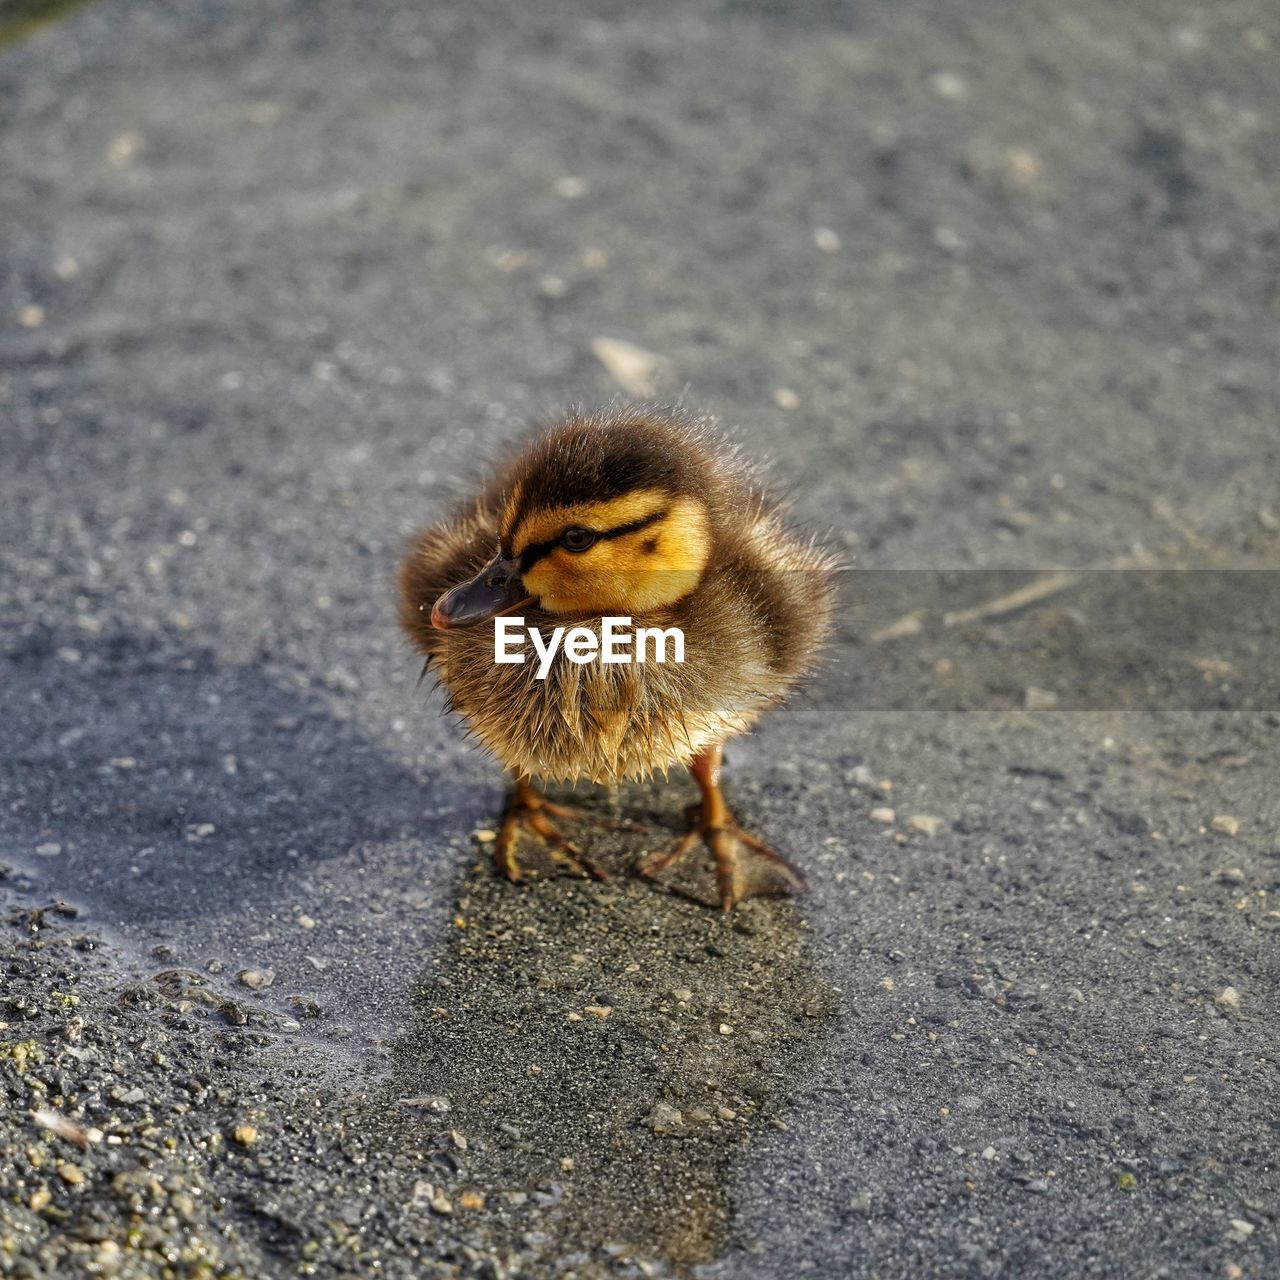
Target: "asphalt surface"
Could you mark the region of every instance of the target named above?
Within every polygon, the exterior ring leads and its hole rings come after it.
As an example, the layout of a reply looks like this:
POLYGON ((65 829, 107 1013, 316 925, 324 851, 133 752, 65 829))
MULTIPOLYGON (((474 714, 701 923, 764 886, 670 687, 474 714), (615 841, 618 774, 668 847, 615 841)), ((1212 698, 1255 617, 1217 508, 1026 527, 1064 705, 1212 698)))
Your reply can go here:
MULTIPOLYGON (((169 4, 100 0, 34 28, 25 4, 0 9, 0 424, 4 446, 0 539, 0 894, 7 913, 0 999, 0 1274, 606 1276, 1271 1276, 1280 1262, 1277 1214, 1280 517, 1276 336, 1280 247, 1280 22, 1267 4, 822 4, 169 4), (409 531, 444 510, 523 424, 561 405, 643 390, 711 410, 761 454, 848 560, 840 636, 815 682, 727 754, 738 817, 806 868, 814 887, 798 903, 749 901, 729 920, 626 876, 645 835, 595 833, 589 852, 619 873, 611 883, 507 887, 484 864, 502 779, 440 714, 393 622, 392 574, 409 531), (651 387, 622 386, 592 348, 603 337, 653 353, 651 387)), ((673 834, 693 788, 675 779, 591 802, 673 834)))

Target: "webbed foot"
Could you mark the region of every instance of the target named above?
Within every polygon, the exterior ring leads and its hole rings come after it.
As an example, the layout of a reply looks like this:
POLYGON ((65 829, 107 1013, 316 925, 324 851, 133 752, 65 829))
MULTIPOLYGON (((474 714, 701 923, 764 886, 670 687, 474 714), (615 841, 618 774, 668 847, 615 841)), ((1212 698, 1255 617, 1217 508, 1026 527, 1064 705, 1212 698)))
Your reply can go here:
POLYGON ((645 854, 635 864, 636 872, 654 880, 702 843, 714 856, 716 891, 723 912, 749 897, 797 894, 809 886, 804 874, 768 845, 739 827, 729 810, 718 785, 722 754, 718 745, 700 754, 689 766, 703 793, 702 803, 687 834, 669 848, 645 854))
POLYGON ((553 819, 563 822, 588 821, 592 816, 573 807, 548 801, 527 780, 518 779, 514 790, 508 798, 494 849, 494 862, 500 873, 513 883, 527 883, 532 878, 518 856, 521 843, 535 843, 538 850, 535 860, 538 878, 560 875, 608 880, 610 876, 582 853, 581 849, 564 835, 553 819), (522 836, 531 837, 530 841, 522 841, 522 836))
POLYGON ((713 826, 701 820, 671 848, 647 854, 637 861, 634 868, 642 875, 655 879, 687 854, 702 841, 714 856, 716 885, 722 911, 728 912, 738 903, 750 897, 788 895, 803 892, 808 886, 806 878, 797 868, 766 844, 744 831, 731 820, 725 825, 713 826))

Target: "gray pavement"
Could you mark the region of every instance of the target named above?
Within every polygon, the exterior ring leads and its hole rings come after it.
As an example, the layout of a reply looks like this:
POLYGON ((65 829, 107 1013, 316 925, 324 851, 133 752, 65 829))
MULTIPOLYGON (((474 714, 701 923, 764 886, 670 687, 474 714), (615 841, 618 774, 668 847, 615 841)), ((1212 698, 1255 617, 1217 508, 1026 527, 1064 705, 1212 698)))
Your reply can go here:
MULTIPOLYGON (((0 895, 9 919, 0 938, 0 1274, 598 1276, 1269 1276, 1279 1264, 1276 1039, 1280 904, 1277 268, 1280 264, 1280 20, 1267 4, 887 4, 241 4, 99 0, 36 30, 1 27, 0 116, 0 640, 0 895), (750 901, 730 921, 625 876, 643 837, 597 834, 591 852, 620 873, 608 886, 555 881, 521 892, 491 877, 480 839, 501 805, 501 777, 444 717, 394 627, 391 575, 410 530, 441 512, 531 418, 632 389, 710 409, 760 453, 849 560, 840 636, 814 684, 728 753, 739 816, 808 870, 814 889, 798 904, 750 901), (592 351, 602 337, 652 353, 651 386, 624 388, 592 351)), ((674 832, 693 788, 675 779, 592 802, 674 832)))

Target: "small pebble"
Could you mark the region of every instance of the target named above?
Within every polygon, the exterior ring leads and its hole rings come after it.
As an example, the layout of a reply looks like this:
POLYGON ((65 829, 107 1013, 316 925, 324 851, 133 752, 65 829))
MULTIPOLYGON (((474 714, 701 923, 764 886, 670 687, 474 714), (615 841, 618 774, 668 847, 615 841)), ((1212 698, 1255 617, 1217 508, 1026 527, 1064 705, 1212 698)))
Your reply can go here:
POLYGON ((945 101, 959 101, 965 99, 968 95, 968 87, 964 79, 957 74, 947 71, 938 71, 929 78, 929 87, 934 96, 945 101))
POLYGON ((245 112, 246 118, 252 123, 260 127, 267 127, 277 122, 280 118, 282 113, 281 108, 278 104, 267 101, 262 101, 250 105, 245 112))
POLYGON ((1219 1006, 1230 1012, 1238 1012, 1240 1007, 1240 995, 1234 987, 1228 986, 1216 996, 1215 1001, 1219 1006))
MULTIPOLYGON (((1020 147, 1012 147, 1004 154, 1008 170, 1015 182, 1024 186, 1032 184, 1041 174, 1043 166, 1038 156, 1026 148, 1020 147)), ((1052 694, 1053 704, 1056 705, 1058 695, 1052 694)))
MULTIPOLYGON (((531 260, 531 255, 524 250, 501 246, 491 246, 485 251, 485 256, 490 265, 503 272, 508 273, 518 271, 528 265, 531 260)), ((324 366, 331 371, 327 377, 331 378, 333 366, 324 366)))
POLYGON ((1229 815, 1215 815, 1211 821, 1211 827, 1216 832, 1231 837, 1238 835, 1240 828, 1240 822, 1236 817, 1229 815))
POLYGON ((45 857, 53 857, 62 854, 62 844, 55 842, 47 842, 36 846, 35 852, 40 856, 45 857))
POLYGON ((247 1147, 253 1145, 257 1140, 258 1132, 255 1126, 248 1124, 242 1124, 235 1127, 232 1133, 233 1140, 239 1145, 247 1147))
POLYGON ((135 157, 143 145, 142 135, 132 130, 126 130, 112 139, 106 153, 109 164, 117 169, 127 167, 135 157))
POLYGON ((681 1003, 687 1003, 693 1000, 693 993, 691 989, 683 988, 672 990, 672 995, 674 999, 681 1003))
POLYGON ((85 1181, 85 1173, 80 1167, 70 1163, 61 1163, 57 1171, 60 1178, 69 1185, 76 1186, 82 1185, 85 1181))
POLYGON ((676 1132, 683 1127, 683 1114, 680 1110, 660 1101, 655 1104, 648 1118, 648 1123, 654 1132, 662 1134, 676 1132))
POLYGON ((425 1095, 417 1097, 398 1099, 398 1104, 405 1107, 420 1108, 438 1114, 442 1114, 451 1110, 451 1104, 448 1098, 441 1095, 425 1095))
POLYGON ((270 969, 243 969, 237 974, 238 981, 245 986, 255 990, 270 987, 274 980, 274 971, 270 969))
POLYGON ((893 824, 896 819, 895 809, 883 806, 874 808, 870 811, 869 816, 870 820, 878 823, 889 824, 893 824))
POLYGON ((938 226, 934 231, 933 236, 934 242, 941 248, 950 252, 958 251, 964 247, 964 242, 958 233, 952 228, 945 226, 938 226))
POLYGON ((1024 709, 1031 711, 1047 710, 1057 708, 1059 701, 1059 696, 1056 692, 1033 686, 1028 686, 1024 691, 1024 709))
POLYGON ((943 820, 938 816, 923 814, 917 814, 909 817, 907 821, 907 827, 930 838, 935 836, 943 826, 943 820))

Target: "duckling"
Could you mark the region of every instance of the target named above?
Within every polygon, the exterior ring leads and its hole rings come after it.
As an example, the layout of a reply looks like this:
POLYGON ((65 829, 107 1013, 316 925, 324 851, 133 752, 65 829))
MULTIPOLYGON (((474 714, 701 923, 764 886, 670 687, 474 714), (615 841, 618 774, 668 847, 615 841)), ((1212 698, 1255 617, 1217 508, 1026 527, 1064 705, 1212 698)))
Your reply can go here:
POLYGON ((461 507, 451 519, 419 531, 399 569, 400 624, 446 688, 448 708, 464 716, 474 734, 516 777, 493 852, 498 871, 516 883, 527 879, 520 846, 531 837, 560 873, 607 878, 560 829, 583 815, 543 797, 533 782, 587 781, 607 785, 687 766, 700 790, 701 803, 689 833, 669 848, 645 853, 635 870, 655 879, 703 843, 713 856, 719 903, 726 912, 747 896, 801 891, 805 875, 769 846, 737 825, 720 788, 723 744, 746 731, 808 671, 831 628, 837 560, 825 547, 792 531, 751 464, 703 418, 678 409, 615 407, 592 412, 576 411, 543 431, 489 487, 461 507), (684 637, 683 661, 570 661, 562 648, 549 662, 495 662, 495 619, 517 616, 541 631, 584 626, 599 636, 605 617, 630 618, 634 627, 678 628, 684 637))

